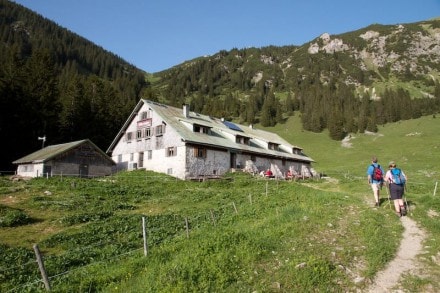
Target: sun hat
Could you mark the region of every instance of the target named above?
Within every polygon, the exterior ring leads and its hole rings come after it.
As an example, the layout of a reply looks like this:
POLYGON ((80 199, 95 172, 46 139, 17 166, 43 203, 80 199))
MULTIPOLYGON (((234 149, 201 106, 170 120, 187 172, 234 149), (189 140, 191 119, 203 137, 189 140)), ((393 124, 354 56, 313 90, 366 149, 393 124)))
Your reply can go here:
POLYGON ((394 161, 390 161, 389 163, 389 167, 395 167, 396 165, 396 163, 394 161))

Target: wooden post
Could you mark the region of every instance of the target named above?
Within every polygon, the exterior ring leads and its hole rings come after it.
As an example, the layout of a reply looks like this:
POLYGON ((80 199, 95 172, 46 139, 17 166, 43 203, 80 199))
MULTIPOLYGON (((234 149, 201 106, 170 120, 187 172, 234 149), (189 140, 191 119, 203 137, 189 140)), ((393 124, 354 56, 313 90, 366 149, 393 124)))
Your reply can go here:
POLYGON ((146 218, 144 217, 142 217, 142 222, 143 238, 143 244, 144 252, 144 256, 147 256, 148 252, 148 244, 147 240, 146 223, 146 218))
POLYGON ((234 202, 232 203, 236 214, 238 214, 238 211, 234 202))
POLYGON ((435 197, 437 188, 438 184, 438 180, 435 184, 434 192, 433 193, 433 197, 434 195, 435 197))
POLYGON ((51 289, 49 281, 44 265, 39 249, 37 244, 34 244, 33 247, 36 257, 37 261, 40 271, 44 283, 46 290, 46 291, 50 291, 51 289))
POLYGON ((189 218, 185 217, 185 221, 186 231, 187 238, 189 238, 189 224, 188 219, 189 218))
POLYGON ((252 204, 252 194, 249 194, 249 199, 251 206, 252 204))

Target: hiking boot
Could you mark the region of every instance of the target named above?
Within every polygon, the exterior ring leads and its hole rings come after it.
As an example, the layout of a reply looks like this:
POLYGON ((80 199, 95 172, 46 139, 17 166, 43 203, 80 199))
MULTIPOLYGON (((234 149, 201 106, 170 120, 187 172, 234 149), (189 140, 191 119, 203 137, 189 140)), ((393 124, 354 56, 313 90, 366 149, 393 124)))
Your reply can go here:
POLYGON ((400 206, 400 212, 401 216, 405 216, 407 212, 406 213, 406 208, 404 206, 400 206))

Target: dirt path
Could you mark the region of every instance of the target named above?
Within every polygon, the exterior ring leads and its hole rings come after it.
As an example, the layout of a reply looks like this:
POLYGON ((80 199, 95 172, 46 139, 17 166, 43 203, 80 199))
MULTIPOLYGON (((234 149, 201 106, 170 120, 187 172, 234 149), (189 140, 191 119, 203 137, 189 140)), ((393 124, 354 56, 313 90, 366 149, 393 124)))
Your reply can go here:
POLYGON ((425 238, 425 233, 417 225, 415 221, 408 217, 402 217, 401 221, 404 228, 403 237, 396 257, 387 265, 383 271, 378 272, 373 284, 368 288, 367 292, 375 293, 384 292, 404 292, 397 287, 400 278, 403 273, 415 270, 417 266, 416 256, 421 253, 422 248, 422 244, 425 238))

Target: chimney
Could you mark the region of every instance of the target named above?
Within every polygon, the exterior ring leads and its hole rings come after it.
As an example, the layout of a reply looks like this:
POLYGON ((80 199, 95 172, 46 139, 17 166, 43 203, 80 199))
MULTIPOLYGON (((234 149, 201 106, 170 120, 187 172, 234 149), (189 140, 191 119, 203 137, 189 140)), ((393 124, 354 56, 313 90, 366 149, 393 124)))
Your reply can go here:
POLYGON ((188 118, 189 116, 189 105, 185 104, 183 104, 183 114, 185 118, 188 118))

